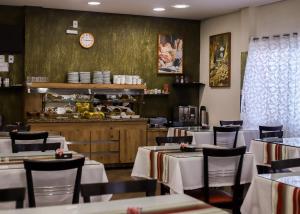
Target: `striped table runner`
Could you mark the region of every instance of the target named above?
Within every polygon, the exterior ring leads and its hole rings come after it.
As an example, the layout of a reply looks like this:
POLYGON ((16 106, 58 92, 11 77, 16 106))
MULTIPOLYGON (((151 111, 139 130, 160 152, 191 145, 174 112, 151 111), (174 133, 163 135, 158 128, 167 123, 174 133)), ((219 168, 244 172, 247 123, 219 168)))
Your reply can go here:
POLYGON ((145 214, 161 214, 180 213, 186 213, 184 212, 192 213, 196 213, 200 214, 203 213, 207 214, 214 213, 214 214, 221 213, 227 213, 220 209, 213 207, 210 205, 204 203, 202 204, 196 205, 192 205, 180 207, 170 208, 163 209, 152 211, 143 210, 142 213, 145 214))
POLYGON ((285 146, 280 144, 268 143, 264 143, 264 163, 267 164, 271 164, 271 161, 282 160, 288 159, 289 158, 288 151, 288 146, 285 146))
POLYGON ((170 156, 166 155, 170 153, 177 153, 181 151, 179 150, 175 150, 157 151, 153 150, 149 152, 149 166, 150 164, 149 171, 149 177, 156 179, 159 181, 166 183, 168 182, 169 162, 170 156))
POLYGON ((272 181, 272 213, 277 214, 299 214, 300 212, 300 188, 288 185, 285 184, 280 182, 272 181))

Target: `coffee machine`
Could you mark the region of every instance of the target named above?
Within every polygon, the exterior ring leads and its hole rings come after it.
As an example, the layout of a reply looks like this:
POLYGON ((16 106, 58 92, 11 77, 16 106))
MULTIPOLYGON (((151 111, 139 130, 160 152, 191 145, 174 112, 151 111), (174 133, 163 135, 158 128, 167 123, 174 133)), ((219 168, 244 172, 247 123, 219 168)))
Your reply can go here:
POLYGON ((176 126, 197 126, 199 123, 198 111, 198 107, 189 105, 190 106, 179 106, 175 108, 173 120, 173 125, 176 126))

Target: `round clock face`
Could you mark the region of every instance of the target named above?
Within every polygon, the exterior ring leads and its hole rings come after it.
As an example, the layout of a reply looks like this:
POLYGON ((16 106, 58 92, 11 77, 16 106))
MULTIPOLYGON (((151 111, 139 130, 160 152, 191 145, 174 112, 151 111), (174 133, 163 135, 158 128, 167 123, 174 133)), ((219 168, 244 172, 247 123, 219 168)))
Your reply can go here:
POLYGON ((83 33, 82 35, 81 33, 80 40, 80 45, 85 48, 91 48, 93 46, 94 42, 94 36, 90 33, 83 33))

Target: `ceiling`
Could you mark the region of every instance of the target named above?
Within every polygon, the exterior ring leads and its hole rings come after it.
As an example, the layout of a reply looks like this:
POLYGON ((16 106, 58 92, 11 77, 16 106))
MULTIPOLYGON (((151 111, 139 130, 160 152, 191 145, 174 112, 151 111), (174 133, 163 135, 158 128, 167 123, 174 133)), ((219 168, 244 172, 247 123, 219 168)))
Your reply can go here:
POLYGON ((96 1, 94 0, 0 0, 0 5, 31 6, 36 6, 48 8, 54 8, 72 10, 89 11, 111 13, 150 16, 174 18, 198 20, 228 13, 247 7, 263 5, 279 1, 281 0, 95 0, 101 2, 101 5, 95 6, 91 6, 86 3, 89 1, 96 1), (191 7, 184 9, 176 9, 170 6, 175 4, 189 4, 191 7), (163 7, 167 10, 159 13, 152 10, 155 7, 163 7))

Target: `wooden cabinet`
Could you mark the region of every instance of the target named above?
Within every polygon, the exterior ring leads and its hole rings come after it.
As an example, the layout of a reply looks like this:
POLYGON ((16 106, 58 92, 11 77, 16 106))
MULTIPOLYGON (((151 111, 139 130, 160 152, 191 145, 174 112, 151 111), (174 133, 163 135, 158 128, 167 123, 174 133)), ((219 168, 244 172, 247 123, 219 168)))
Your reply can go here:
POLYGON ((139 146, 146 146, 146 118, 134 121, 114 121, 80 122, 73 122, 65 123, 61 122, 53 123, 30 123, 32 131, 49 131, 59 133, 66 138, 67 141, 72 142, 68 145, 69 149, 83 154, 91 159, 107 164, 122 163, 133 163, 139 146))
POLYGON ((114 163, 118 163, 119 161, 119 145, 120 131, 118 127, 114 127, 113 124, 108 124, 108 126, 105 126, 97 124, 96 126, 92 126, 91 129, 91 159, 107 164, 114 163))
POLYGON ((138 147, 142 146, 146 146, 146 124, 138 126, 130 125, 129 125, 125 127, 120 130, 120 162, 123 163, 129 163, 134 162, 138 147))
POLYGON ((155 146, 157 145, 156 141, 156 137, 166 137, 167 135, 167 133, 168 129, 166 128, 148 128, 147 131, 147 146, 155 146))

